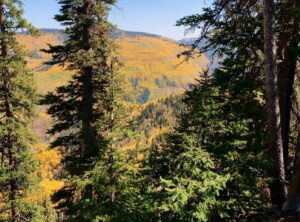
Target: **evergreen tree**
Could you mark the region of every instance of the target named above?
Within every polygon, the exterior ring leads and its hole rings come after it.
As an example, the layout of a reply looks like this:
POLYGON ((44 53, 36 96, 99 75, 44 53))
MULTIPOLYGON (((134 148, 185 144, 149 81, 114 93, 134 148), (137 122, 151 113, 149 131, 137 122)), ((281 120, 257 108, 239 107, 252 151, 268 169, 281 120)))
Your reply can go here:
POLYGON ((110 9, 110 5, 114 4, 115 0, 101 0, 103 1, 83 0, 76 1, 68 0, 60 0, 61 7, 60 14, 55 17, 57 21, 61 22, 66 27, 65 33, 68 38, 63 45, 55 46, 50 46, 50 49, 45 51, 52 54, 53 58, 48 64, 53 64, 66 65, 69 70, 75 70, 75 74, 72 79, 67 85, 57 88, 56 92, 50 93, 43 99, 42 103, 50 106, 48 112, 54 119, 54 124, 49 133, 58 135, 51 147, 60 146, 64 148, 64 160, 65 174, 67 179, 66 186, 54 196, 54 200, 59 202, 58 206, 67 216, 63 219, 78 220, 82 219, 91 220, 93 213, 91 208, 85 208, 87 203, 95 199, 95 193, 94 184, 84 185, 81 183, 91 181, 92 171, 96 165, 101 165, 102 157, 108 148, 112 146, 110 140, 105 133, 109 129, 114 128, 112 125, 115 120, 111 119, 114 114, 112 110, 114 99, 110 91, 115 67, 118 63, 114 54, 114 46, 110 37, 112 26, 107 20, 108 13, 110 9), (82 211, 86 213, 78 213, 82 211))
MULTIPOLYGON (((264 53, 263 5, 260 1, 243 2, 229 1, 215 1, 212 6, 204 9, 204 13, 188 16, 179 21, 178 25, 184 25, 190 30, 201 28, 201 33, 199 38, 192 47, 185 55, 191 56, 195 49, 203 39, 206 43, 201 47, 200 51, 205 51, 210 50, 223 58, 232 58, 233 63, 230 67, 230 73, 235 73, 238 75, 244 76, 245 71, 252 74, 258 84, 262 84, 261 80, 265 77, 265 73, 255 67, 264 66, 261 57, 264 53), (236 61, 238 61, 242 61, 238 67, 236 61), (255 62, 258 66, 254 65, 255 62)), ((295 151, 289 151, 290 141, 291 108, 294 79, 296 71, 297 58, 299 58, 299 50, 296 49, 299 44, 299 32, 294 30, 299 30, 299 1, 288 1, 275 2, 274 9, 274 22, 275 26, 273 38, 274 49, 278 49, 274 56, 274 69, 278 78, 278 91, 280 111, 272 110, 279 115, 282 129, 281 136, 276 140, 271 136, 268 142, 273 144, 278 143, 283 143, 282 148, 276 150, 276 157, 273 152, 265 157, 270 162, 269 175, 273 181, 270 185, 271 191, 271 198, 276 205, 282 205, 284 193, 284 181, 290 180, 291 163, 289 156, 295 151), (284 162, 280 158, 283 148, 284 162), (285 167, 285 172, 281 172, 283 164, 285 167), (287 177, 282 176, 286 173, 287 177)), ((269 125, 276 122, 269 120, 269 125)), ((261 88, 259 92, 265 93, 261 88)), ((270 110, 267 117, 270 118, 270 110)), ((268 48, 269 54, 272 49, 268 48)))
POLYGON ((82 193, 92 190, 93 194, 91 198, 80 198, 74 201, 77 212, 70 217, 70 221, 137 221, 141 217, 139 213, 136 199, 138 195, 138 191, 136 183, 136 173, 137 169, 134 167, 135 159, 133 151, 123 149, 121 146, 122 142, 126 137, 126 133, 130 130, 129 122, 128 111, 122 100, 122 92, 121 88, 122 84, 117 71, 111 68, 110 83, 108 98, 110 98, 109 102, 107 112, 103 118, 97 120, 97 129, 106 141, 106 145, 102 146, 97 160, 93 169, 85 174, 85 179, 78 183, 82 193))
POLYGON ((29 202, 28 196, 35 183, 37 178, 33 174, 37 167, 37 163, 31 155, 31 150, 34 145, 34 138, 29 128, 34 114, 34 108, 37 97, 33 76, 26 68, 25 54, 23 51, 16 38, 17 32, 21 30, 29 30, 32 34, 36 32, 30 24, 23 18, 22 1, 14 0, 1 0, 0 3, 0 142, 1 146, 0 153, 0 218, 1 221, 10 221, 14 222, 21 221, 45 221, 42 219, 44 212, 43 207, 29 202))
POLYGON ((264 202, 266 181, 264 177, 264 167, 268 164, 264 159, 263 141, 265 136, 263 116, 261 110, 263 105, 259 85, 255 85, 255 80, 246 78, 242 80, 228 78, 229 73, 226 60, 220 69, 215 70, 212 77, 201 75, 202 80, 196 84, 185 94, 184 103, 187 109, 181 114, 179 127, 165 140, 157 145, 146 164, 145 180, 149 186, 155 188, 146 196, 150 195, 150 206, 158 206, 154 209, 150 207, 156 215, 161 215, 161 219, 167 221, 228 221, 238 221, 244 219, 257 221, 261 213, 269 207, 268 202, 264 202), (185 181, 192 184, 180 184, 179 181, 185 181), (245 93, 238 93, 242 86, 245 93), (203 186, 203 193, 196 190, 203 186), (179 162, 183 165, 172 165, 179 162), (176 189, 175 183, 181 188, 176 189), (192 181, 199 181, 194 185, 192 181), (186 159, 181 156, 186 156, 190 159, 186 159), (160 213, 154 210, 161 209, 160 213), (203 184, 198 182, 204 180, 203 184))
POLYGON ((226 216, 226 212, 222 209, 224 204, 217 200, 222 191, 225 187, 226 183, 230 175, 223 176, 213 171, 215 166, 210 155, 203 149, 199 149, 197 142, 194 137, 189 136, 183 133, 174 133, 167 135, 161 136, 156 142, 154 146, 151 148, 149 156, 145 162, 145 166, 141 173, 144 179, 141 191, 144 197, 142 200, 143 201, 145 217, 150 221, 207 221, 214 217, 214 213, 221 215, 221 219, 226 216))
MULTIPOLYGON (((256 221, 260 219, 265 220, 267 216, 264 212, 269 208, 271 202, 266 191, 268 179, 265 174, 267 170, 276 167, 265 154, 266 129, 265 111, 264 86, 263 60, 262 56, 264 48, 261 5, 259 1, 215 1, 211 6, 204 8, 204 13, 185 17, 176 24, 186 26, 190 31, 201 27, 201 35, 189 51, 182 53, 187 56, 192 56, 201 41, 205 40, 204 46, 200 48, 200 52, 211 50, 220 58, 219 67, 212 71, 211 76, 202 77, 205 81, 193 86, 190 92, 186 92, 186 97, 184 101, 187 106, 187 111, 183 113, 177 132, 190 137, 196 142, 194 146, 208 153, 209 158, 214 166, 205 170, 215 173, 222 178, 229 176, 225 185, 217 195, 213 196, 216 200, 215 207, 204 212, 208 220, 216 221, 225 220, 231 221, 250 220, 256 221)), ((159 166, 163 169, 171 162, 174 150, 165 153, 163 161, 159 166)), ((167 197, 161 192, 158 197, 161 201, 165 201, 167 197)), ((170 213, 176 216, 176 210, 170 208, 170 213)), ((168 176, 172 178, 172 172, 166 171, 168 176)), ((159 171, 163 176, 165 171, 159 171)), ((169 147, 172 142, 164 146, 169 147)), ((181 210, 183 215, 186 210, 181 210)))

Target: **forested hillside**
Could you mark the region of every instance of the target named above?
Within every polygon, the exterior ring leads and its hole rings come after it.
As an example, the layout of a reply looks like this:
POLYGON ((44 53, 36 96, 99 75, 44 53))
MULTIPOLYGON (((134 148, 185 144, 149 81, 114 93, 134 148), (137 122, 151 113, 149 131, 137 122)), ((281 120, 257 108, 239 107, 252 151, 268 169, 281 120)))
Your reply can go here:
MULTIPOLYGON (((122 149, 132 153, 136 162, 133 166, 139 166, 138 162, 142 161, 145 155, 147 149, 157 137, 170 131, 176 124, 176 120, 182 108, 181 95, 198 76, 200 71, 205 69, 209 62, 205 56, 183 63, 183 59, 180 59, 176 56, 185 49, 173 40, 146 33, 115 30, 111 36, 116 40, 117 50, 120 55, 122 63, 120 70, 120 78, 126 80, 125 89, 122 93, 122 100, 127 103, 126 108, 134 111, 125 117, 128 124, 127 131, 119 144, 122 149)), ((28 57, 28 68, 33 72, 37 86, 38 92, 43 95, 66 83, 72 79, 73 72, 57 65, 53 66, 43 63, 52 60, 50 56, 41 50, 47 48, 49 44, 53 45, 63 43, 66 39, 62 30, 50 29, 43 29, 39 36, 32 36, 28 33, 23 33, 18 35, 18 40, 30 53, 28 57)), ((63 186, 63 182, 57 177, 62 169, 60 162, 62 158, 59 149, 48 151, 48 145, 52 138, 47 132, 51 126, 51 117, 47 115, 45 106, 38 106, 38 115, 33 122, 33 128, 39 138, 38 150, 32 154, 41 162, 39 173, 42 180, 39 184, 41 190, 38 195, 38 199, 45 199, 49 200, 54 191, 59 189, 63 186)))
MULTIPOLYGON (((117 0, 58 0, 60 10, 53 18, 64 28, 38 30, 24 19, 23 1, 18 0, 0 0, 0 221, 7 222, 173 222, 229 222, 246 221, 295 222, 300 220, 300 62, 300 6, 298 1, 238 1, 224 0, 212 1, 196 14, 187 15, 173 23, 189 32, 199 34, 194 38, 187 38, 178 42, 161 36, 142 32, 130 32, 117 29, 110 21, 109 16, 113 8, 119 6, 117 0)), ((167 7, 156 0, 151 0, 161 7, 167 7)), ((189 2, 182 2, 185 7, 193 4, 189 2)))
MULTIPOLYGON (((116 38, 116 43, 123 66, 120 70, 122 76, 126 81, 127 85, 126 89, 127 93, 123 98, 128 102, 141 104, 146 103, 154 99, 174 94, 182 93, 188 86, 209 63, 208 59, 204 55, 197 59, 193 59, 186 63, 182 63, 182 59, 177 58, 177 55, 185 49, 173 40, 150 34, 136 32, 114 31, 112 37, 116 38)), ((33 70, 39 91, 43 94, 67 82, 73 72, 67 71, 60 67, 44 65, 43 62, 51 58, 47 55, 39 50, 46 48, 48 44, 57 44, 62 43, 65 38, 61 30, 42 30, 41 34, 37 39, 27 34, 22 34, 18 36, 19 42, 27 48, 32 54, 29 60, 29 68, 33 70)))

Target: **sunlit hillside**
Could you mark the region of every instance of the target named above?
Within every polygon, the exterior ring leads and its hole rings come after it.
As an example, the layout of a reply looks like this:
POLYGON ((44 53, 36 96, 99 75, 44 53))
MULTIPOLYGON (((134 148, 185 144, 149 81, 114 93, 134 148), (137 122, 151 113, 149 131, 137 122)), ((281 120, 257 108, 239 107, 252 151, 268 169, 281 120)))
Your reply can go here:
MULTIPOLYGON (((184 62, 176 56, 185 49, 172 40, 149 34, 141 33, 131 33, 128 35, 124 32, 120 32, 115 35, 117 46, 123 66, 120 71, 123 78, 126 80, 124 98, 131 107, 130 121, 132 125, 132 134, 135 135, 127 138, 120 144, 124 150, 135 150, 137 162, 141 161, 144 157, 143 148, 149 146, 154 139, 163 133, 168 132, 175 121, 174 119, 175 115, 178 110, 176 98, 171 98, 163 99, 172 94, 180 94, 198 77, 199 73, 208 64, 208 60, 204 55, 198 59, 184 62), (141 150, 136 148, 141 146, 141 150)), ((28 68, 34 73, 37 87, 40 94, 44 94, 67 82, 71 77, 72 73, 64 67, 56 66, 49 66, 44 64, 45 61, 49 61, 51 57, 40 50, 47 48, 49 44, 56 45, 63 42, 64 37, 58 30, 52 31, 42 32, 41 36, 36 38, 25 34, 20 34, 18 37, 20 42, 30 53, 30 57, 28 60, 28 68)), ((51 136, 46 133, 51 127, 51 118, 46 113, 46 107, 38 106, 38 115, 33 122, 32 126, 41 143, 36 146, 34 154, 39 161, 41 165, 37 173, 41 176, 41 181, 37 193, 31 200, 37 202, 43 199, 49 200, 52 193, 63 185, 63 181, 57 180, 57 174, 60 169, 60 154, 58 150, 48 150, 48 145, 51 140, 51 136)))
MULTIPOLYGON (((126 100, 135 103, 145 103, 151 100, 176 93, 177 94, 183 92, 192 81, 197 77, 199 73, 208 64, 208 60, 204 55, 197 60, 192 60, 186 63, 182 63, 182 59, 178 59, 177 55, 185 49, 172 40, 149 35, 142 35, 130 36, 122 35, 116 41, 123 65, 121 71, 122 75, 127 81, 127 95, 126 100)), ((58 32, 42 32, 41 36, 36 38, 23 34, 18 37, 20 41, 32 54, 28 64, 29 68, 33 70, 36 78, 38 88, 41 93, 45 93, 66 82, 69 80, 71 73, 58 66, 51 67, 44 65, 43 62, 51 58, 44 53, 40 52, 41 49, 46 48, 48 44, 57 44, 63 42, 63 35, 58 32)))
POLYGON ((300 221, 300 31, 300 0, 287 0, 279 4, 275 1, 208 1, 205 5, 198 1, 171 1, 153 0, 149 1, 111 0, 44 0, 40 1, 0 0, 0 222, 174 222, 231 222, 238 221, 293 222, 300 221), (39 30, 40 27, 54 27, 39 30), (131 31, 122 30, 117 27, 125 28, 131 31))
POLYGON ((131 90, 138 95, 137 100, 138 103, 144 103, 150 100, 171 94, 179 93, 186 89, 189 83, 193 82, 198 75, 199 71, 209 63, 207 59, 204 55, 198 60, 192 60, 188 62, 182 63, 182 60, 177 57, 178 54, 184 50, 183 48, 173 41, 161 38, 155 38, 143 36, 138 36, 134 38, 123 38, 116 40, 124 63, 124 68, 122 69, 122 73, 129 81, 131 85, 131 90))

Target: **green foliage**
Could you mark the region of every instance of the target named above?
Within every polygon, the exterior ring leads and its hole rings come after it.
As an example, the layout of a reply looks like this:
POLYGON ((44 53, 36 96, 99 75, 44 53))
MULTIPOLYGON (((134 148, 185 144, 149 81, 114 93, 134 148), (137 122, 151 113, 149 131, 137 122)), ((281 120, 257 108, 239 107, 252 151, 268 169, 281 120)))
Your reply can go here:
MULTIPOLYGON (((23 12, 21 1, 15 1, 5 0, 0 2, 0 28, 1 32, 0 41, 0 108, 0 140, 1 146, 0 155, 1 155, 0 164, 0 221, 19 221, 21 217, 24 220, 34 221, 41 216, 45 216, 43 206, 31 202, 28 198, 31 191, 35 187, 38 178, 34 174, 38 164, 31 154, 31 150, 34 146, 34 137, 30 131, 30 125, 35 112, 34 108, 37 101, 37 95, 32 73, 29 73, 26 67, 25 54, 16 39, 17 32, 21 30, 27 30, 34 34, 38 32, 22 17, 23 12), (41 211, 35 211, 38 207, 41 211)), ((41 219, 38 221, 47 221, 41 219)))
POLYGON ((221 176, 214 172, 214 164, 209 154, 204 150, 198 148, 194 138, 180 133, 175 133, 163 137, 161 141, 151 148, 149 156, 145 164, 146 166, 142 172, 145 177, 146 197, 150 199, 150 204, 146 206, 151 213, 149 213, 154 221, 208 221, 211 214, 216 211, 221 203, 216 200, 224 188, 230 175, 221 176))
POLYGON ((231 83, 224 81, 223 77, 227 72, 223 65, 222 79, 218 79, 221 69, 216 70, 211 78, 204 75, 199 83, 192 86, 191 90, 186 93, 184 103, 186 107, 181 116, 180 123, 175 132, 170 134, 155 142, 145 163, 145 168, 140 172, 145 186, 150 188, 146 190, 141 190, 144 195, 145 211, 150 210, 149 215, 157 215, 155 220, 168 221, 212 221, 259 220, 260 214, 268 209, 269 205, 264 199, 266 195, 264 192, 267 182, 265 175, 265 170, 268 165, 264 158, 263 146, 264 142, 264 117, 260 116, 260 121, 255 122, 261 113, 262 105, 257 98, 257 93, 250 88, 249 94, 238 94, 230 89, 231 83))
POLYGON ((73 212, 68 221, 135 221, 140 218, 136 199, 138 194, 137 177, 137 170, 134 166, 136 161, 132 151, 122 149, 121 145, 125 136, 131 130, 129 126, 128 117, 129 110, 122 104, 121 95, 121 85, 122 80, 119 79, 118 73, 113 73, 111 78, 108 97, 110 98, 109 112, 102 118, 98 120, 96 124, 98 132, 101 132, 106 141, 105 145, 102 146, 98 157, 92 170, 85 173, 84 177, 76 182, 78 191, 82 194, 92 192, 90 198, 85 197, 75 200, 73 204, 73 212))
MULTIPOLYGON (((151 184, 155 184, 152 189, 153 197, 150 198, 149 206, 157 205, 150 210, 152 214, 158 215, 157 220, 168 221, 244 221, 252 221, 266 220, 266 211, 271 207, 266 191, 268 180, 265 173, 270 165, 266 160, 264 152, 265 136, 265 124, 263 91, 263 74, 261 69, 263 62, 260 55, 263 47, 261 32, 261 15, 246 3, 242 4, 232 1, 216 2, 206 8, 202 14, 188 16, 179 21, 177 25, 183 25, 192 30, 201 27, 203 32, 191 49, 182 54, 189 57, 195 52, 196 48, 203 39, 205 43, 199 52, 211 50, 220 58, 219 66, 209 74, 208 72, 202 74, 197 84, 192 85, 191 89, 185 94, 184 103, 186 107, 180 118, 180 123, 176 130, 164 140, 158 144, 155 154, 150 155, 146 165, 145 182, 151 184), (194 208, 188 205, 187 210, 183 207, 185 203, 194 204, 190 200, 191 194, 198 194, 196 189, 188 190, 193 187, 194 176, 191 172, 182 178, 186 169, 190 170, 195 169, 193 158, 196 163, 208 162, 204 169, 198 171, 198 182, 207 174, 212 176, 205 181, 213 181, 220 182, 211 187, 213 192, 198 192, 199 198, 204 195, 207 199, 194 201, 199 204, 199 208, 194 208), (179 157, 186 165, 180 165, 179 172, 173 164, 179 157), (185 142, 187 137, 194 142, 192 146, 185 142), (182 155, 180 147, 187 147, 182 155), (184 159, 185 155, 191 159, 184 159)), ((150 194, 148 190, 146 197, 150 194)), ((249 3, 254 5, 259 3, 249 3)))
MULTIPOLYGON (((192 91, 188 92, 185 101, 188 107, 188 113, 184 115, 182 129, 188 133, 196 136, 200 148, 209 152, 216 161, 218 166, 217 172, 223 175, 231 174, 226 186, 226 190, 219 200, 226 200, 226 210, 231 219, 247 217, 247 213, 251 214, 262 210, 269 205, 263 205, 264 198, 262 190, 266 183, 264 172, 268 165, 264 157, 264 116, 260 113, 264 108, 256 98, 253 87, 249 80, 249 92, 245 86, 242 94, 235 91, 230 91, 231 83, 223 80, 227 72, 223 69, 221 87, 219 85, 219 79, 217 75, 211 80, 205 80, 209 83, 202 83, 194 87, 192 91)), ((234 87, 236 87, 244 82, 237 82, 234 87)), ((220 74, 221 70, 216 70, 214 74, 220 74)))
MULTIPOLYGON (((85 137, 84 132, 81 128, 81 122, 94 125, 95 121, 102 116, 105 111, 107 102, 107 93, 111 69, 109 63, 115 63, 112 58, 113 54, 113 45, 109 37, 109 33, 111 26, 106 20, 109 7, 106 3, 108 1, 101 1, 95 4, 91 1, 64 1, 60 1, 61 7, 61 14, 56 16, 56 20, 67 26, 65 33, 69 39, 63 43, 65 45, 51 46, 49 50, 43 50, 46 52, 52 54, 53 58, 48 64, 52 64, 67 65, 68 69, 76 71, 68 85, 57 88, 56 93, 50 93, 43 99, 42 103, 52 105, 47 112, 54 118, 55 122, 49 133, 53 134, 60 133, 60 136, 52 143, 52 147, 62 146, 66 148, 70 155, 66 155, 66 164, 68 165, 68 158, 72 159, 77 158, 79 166, 71 165, 70 170, 80 171, 82 166, 80 164, 82 156, 80 153, 84 152, 82 146, 83 141, 85 137), (90 109, 88 114, 87 107, 90 109)), ((96 146, 87 148, 89 153, 82 154, 87 158, 97 154, 97 148, 96 146)), ((95 126, 92 126, 93 134, 96 134, 95 130, 95 126)))
POLYGON ((263 47, 261 23, 262 19, 260 11, 248 5, 257 6, 260 4, 256 2, 241 4, 231 1, 214 2, 211 6, 204 9, 203 13, 186 17, 178 21, 177 25, 186 26, 188 30, 194 30, 201 26, 203 31, 200 37, 191 48, 192 49, 183 54, 190 57, 201 40, 205 40, 205 44, 201 47, 200 51, 212 50, 220 58, 219 67, 212 71, 211 75, 207 74, 187 93, 184 102, 187 106, 187 112, 182 114, 180 131, 192 136, 197 140, 198 147, 208 152, 216 165, 215 172, 222 176, 230 175, 223 192, 218 198, 222 204, 223 213, 215 213, 220 217, 226 215, 229 221, 252 220, 256 221, 265 216, 264 212, 271 206, 266 194, 267 180, 265 173, 270 165, 267 161, 264 154, 265 132, 264 100, 261 95, 263 95, 263 73, 261 68, 263 64, 261 55, 263 47))
POLYGON ((153 102, 146 106, 140 113, 140 114, 134 117, 131 123, 132 130, 137 133, 146 137, 146 138, 150 138, 151 134, 155 129, 170 128, 174 128, 176 124, 177 119, 175 118, 179 116, 183 109, 182 99, 182 95, 177 95, 175 96, 169 96, 165 98, 160 99, 155 102, 153 102))
MULTIPOLYGON (((258 1, 243 2, 223 0, 215 2, 200 14, 185 17, 177 22, 190 30, 202 27, 201 35, 189 51, 182 54, 190 58, 201 41, 206 40, 198 52, 213 51, 220 59, 218 68, 201 74, 200 78, 183 96, 172 96, 147 105, 133 121, 129 121, 130 110, 124 105, 123 80, 119 78, 118 68, 119 64, 114 45, 110 37, 112 25, 106 20, 113 0, 60 0, 61 7, 60 14, 54 18, 66 27, 64 45, 52 46, 44 51, 53 55, 48 65, 58 64, 75 73, 68 84, 60 87, 43 98, 42 104, 49 105, 48 113, 53 117, 54 123, 49 133, 56 135, 51 147, 62 147, 63 157, 65 186, 52 197, 65 221, 266 221, 266 211, 270 209, 269 197, 266 191, 269 179, 265 174, 271 164, 266 161, 264 150, 265 139, 265 108, 262 66, 262 17, 258 1), (165 128, 172 131, 157 138, 149 149, 130 150, 121 147, 134 135, 143 134, 148 143, 154 130, 165 128), (142 161, 136 155, 143 155, 142 161)), ((0 141, 1 145, 0 188, 0 220, 11 221, 13 213, 30 221, 52 221, 56 219, 49 203, 32 203, 28 197, 33 194, 37 180, 34 174, 37 164, 29 152, 35 141, 28 128, 34 113, 36 93, 32 85, 33 77, 25 68, 24 56, 15 39, 16 29, 10 27, 33 29, 21 17, 20 1, 7 1, 3 3, 9 12, 1 24, 0 46, 2 50, 0 60, 0 141)), ((140 103, 145 103, 152 97, 150 88, 139 86, 140 78, 131 78, 132 89, 140 88, 141 93, 132 97, 140 103)), ((176 83, 164 75, 162 79, 157 77, 153 83, 158 87, 176 87, 176 83)), ((128 71, 138 71, 129 66, 128 71)))
POLYGON ((126 130, 126 118, 124 114, 124 108, 120 100, 120 81, 117 71, 119 63, 114 51, 114 45, 110 38, 111 25, 107 20, 110 5, 115 1, 74 1, 66 0, 61 2, 61 14, 56 16, 56 20, 67 26, 65 33, 68 37, 63 46, 52 46, 45 52, 52 53, 53 59, 49 64, 67 64, 69 69, 76 72, 69 84, 58 88, 55 93, 48 94, 43 100, 43 104, 51 105, 48 111, 55 121, 50 133, 59 135, 52 145, 54 147, 60 146, 64 147, 64 160, 67 180, 65 187, 54 195, 53 200, 58 203, 58 207, 68 221, 128 221, 128 217, 132 215, 133 208, 130 200, 135 198, 135 189, 130 188, 133 182, 134 168, 130 168, 129 162, 130 158, 129 154, 120 148, 120 143, 124 137, 124 130, 126 130))

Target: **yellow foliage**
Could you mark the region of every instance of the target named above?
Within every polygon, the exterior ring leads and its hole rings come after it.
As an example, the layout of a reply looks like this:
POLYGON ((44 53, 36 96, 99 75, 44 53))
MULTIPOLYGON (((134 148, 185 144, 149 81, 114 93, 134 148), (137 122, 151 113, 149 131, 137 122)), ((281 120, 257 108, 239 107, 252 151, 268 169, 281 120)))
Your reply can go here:
POLYGON ((44 49, 48 48, 48 44, 51 44, 56 45, 61 43, 60 38, 61 40, 62 35, 47 33, 46 34, 44 33, 38 37, 34 37, 30 35, 20 34, 18 37, 19 42, 26 47, 26 49, 30 51, 30 52, 35 51, 39 53, 43 57, 50 58, 50 56, 45 53, 39 51, 42 49, 44 49))
POLYGON ((54 149, 48 149, 48 145, 46 144, 41 143, 37 145, 37 150, 33 151, 35 152, 33 153, 40 163, 40 166, 38 172, 39 176, 43 179, 48 179, 52 180, 54 179, 54 175, 60 171, 61 169, 61 161, 62 157, 58 148, 54 149))
MULTIPOLYGON (((140 88, 146 88, 150 90, 150 99, 153 99, 174 94, 182 93, 189 83, 193 82, 200 72, 206 67, 209 62, 205 56, 201 56, 197 59, 192 59, 187 62, 181 63, 184 61, 176 56, 185 49, 176 43, 176 42, 166 38, 157 38, 142 36, 138 36, 134 38, 121 38, 116 40, 116 44, 122 61, 124 65, 120 72, 127 81, 129 93, 134 94, 134 91, 131 80, 138 79, 140 88), (158 81, 165 81, 170 81, 171 85, 158 86, 158 81)), ((28 58, 28 67, 34 72, 39 92, 43 94, 54 89, 70 80, 73 73, 61 67, 56 66, 50 67, 43 65, 44 62, 50 59, 50 56, 39 51, 46 48, 50 44, 55 45, 61 43, 62 35, 58 34, 42 34, 39 38, 35 39, 29 35, 19 35, 19 41, 30 51, 37 53, 39 57, 28 58)))
POLYGON ((37 202, 50 199, 51 195, 56 191, 63 187, 64 183, 63 181, 60 181, 55 178, 55 175, 58 174, 61 169, 61 161, 62 157, 59 149, 49 149, 49 145, 42 143, 36 145, 34 151, 33 149, 33 154, 40 164, 39 168, 37 173, 41 179, 40 183, 38 184, 38 188, 34 191, 34 195, 30 195, 28 198, 30 201, 37 202))
POLYGON ((138 161, 142 161, 145 157, 145 154, 141 153, 137 154, 136 160, 137 159, 138 161))

